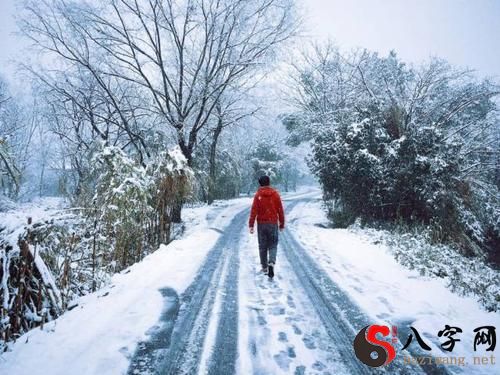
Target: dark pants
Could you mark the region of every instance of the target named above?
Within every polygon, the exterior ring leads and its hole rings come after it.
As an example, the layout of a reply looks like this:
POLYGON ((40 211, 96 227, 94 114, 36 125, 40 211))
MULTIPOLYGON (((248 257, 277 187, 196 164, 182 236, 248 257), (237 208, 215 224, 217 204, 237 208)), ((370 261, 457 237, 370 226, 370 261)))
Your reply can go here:
POLYGON ((268 262, 275 264, 276 260, 278 240, 278 225, 269 223, 262 223, 257 225, 257 229, 259 249, 260 261, 263 268, 267 268, 268 262), (268 258, 268 253, 269 255, 269 261, 268 258))

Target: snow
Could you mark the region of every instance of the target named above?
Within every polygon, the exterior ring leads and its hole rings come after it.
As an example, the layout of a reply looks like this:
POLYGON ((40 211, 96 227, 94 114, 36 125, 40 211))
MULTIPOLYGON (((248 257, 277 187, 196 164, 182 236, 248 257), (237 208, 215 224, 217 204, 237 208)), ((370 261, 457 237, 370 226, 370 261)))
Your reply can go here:
POLYGON ((4 228, 4 233, 10 233, 6 238, 12 243, 16 244, 19 236, 28 222, 28 218, 32 218, 33 223, 53 218, 63 210, 65 204, 63 198, 53 197, 46 197, 44 198, 36 199, 31 202, 18 205, 11 207, 8 211, 0 213, 0 228, 4 228))
POLYGON ((275 280, 271 281, 261 273, 258 249, 257 236, 244 233, 241 240, 240 257, 239 330, 237 373, 242 375, 251 374, 293 374, 305 370, 305 373, 320 373, 323 368, 328 373, 340 375, 350 373, 344 367, 339 353, 325 330, 319 317, 315 311, 285 255, 286 249, 279 245, 278 249, 275 280))
POLYGON ((173 170, 176 171, 182 171, 184 167, 187 163, 187 160, 181 150, 178 146, 170 150, 169 150, 168 154, 173 161, 173 165, 168 166, 173 170))
MULTIPOLYGON (((232 216, 235 211, 248 204, 249 197, 229 202, 218 202, 214 209, 216 213, 212 215, 212 208, 205 206, 184 209, 183 213, 188 227, 183 238, 173 241, 168 246, 163 245, 155 252, 121 273, 114 276, 110 285, 96 292, 80 298, 76 307, 50 323, 44 325, 43 329, 35 329, 24 335, 12 346, 12 350, 3 354, 0 358, 0 373, 7 373, 19 375, 36 373, 67 374, 69 369, 75 374, 116 374, 125 373, 138 341, 146 339, 146 331, 156 323, 163 307, 164 302, 159 290, 164 287, 174 288, 179 294, 183 292, 192 280, 208 251, 214 245, 220 234, 211 228, 224 225, 232 216)), ((35 214, 37 210, 28 210, 31 214, 35 214)))
POLYGON ((61 306, 62 302, 62 298, 61 293, 55 282, 54 278, 52 274, 41 257, 39 252, 35 250, 37 248, 29 244, 29 249, 34 259, 36 265, 36 269, 40 272, 41 278, 46 286, 48 286, 50 289, 51 298, 56 306, 61 306))
MULTIPOLYGON (((318 198, 310 203, 298 204, 288 216, 288 220, 297 239, 310 250, 312 255, 334 281, 340 285, 351 297, 373 320, 366 324, 400 325, 409 324, 417 329, 426 343, 432 348, 430 355, 443 357, 454 356, 464 356, 470 364, 475 356, 488 356, 495 353, 483 351, 486 347, 479 347, 477 352, 473 351, 474 328, 488 324, 500 328, 500 314, 486 312, 474 298, 460 296, 451 292, 446 286, 444 280, 436 278, 422 277, 417 272, 406 269, 395 260, 386 246, 373 243, 373 239, 361 230, 333 229, 317 226, 324 225, 327 221, 318 198), (457 343, 452 353, 441 350, 440 344, 446 340, 438 337, 438 332, 444 328, 445 324, 462 328, 464 332, 458 337, 462 340, 457 343)), ((468 374, 500 374, 500 366, 498 362, 494 365, 470 365, 465 368, 468 374)), ((399 339, 406 341, 406 336, 399 339)), ((411 345, 418 345, 414 341, 411 345)), ((402 360, 402 353, 398 360, 402 360)))
MULTIPOLYGON (((184 209, 185 230, 183 236, 158 250, 113 278, 110 285, 78 300, 72 309, 53 321, 24 335, 0 356, 0 373, 25 375, 36 373, 67 374, 68 370, 78 374, 122 374, 126 372, 138 342, 148 340, 148 331, 157 324, 165 302, 159 290, 168 286, 180 294, 190 285, 207 254, 235 215, 251 205, 251 196, 227 201, 217 201, 211 206, 193 205, 184 209)), ((292 194, 283 194, 284 200, 303 199, 287 216, 287 226, 325 271, 371 319, 365 323, 415 327, 432 350, 430 354, 435 357, 463 356, 470 364, 475 356, 490 356, 481 346, 477 352, 473 351, 473 328, 486 325, 500 326, 500 314, 486 312, 474 298, 460 296, 451 292, 442 279, 425 277, 400 265, 387 246, 375 242, 371 231, 325 228, 327 220, 321 206, 318 190, 308 188, 292 194), (452 353, 441 351, 438 333, 446 324, 462 328, 463 332, 452 353)), ((284 253, 285 249, 279 245, 276 283, 270 283, 259 271, 256 236, 244 230, 239 245, 240 268, 238 350, 237 372, 241 374, 261 371, 284 375, 305 368, 321 372, 323 367, 335 369, 336 374, 346 373, 336 348, 331 341, 284 253), (259 349, 252 353, 252 344, 259 349)), ((203 346, 200 374, 208 369, 222 311, 223 291, 218 289, 203 346)), ((2 217, 2 223, 14 230, 25 222, 27 215, 36 218, 46 217, 60 209, 60 201, 46 201, 9 213, 11 222, 2 217)), ((497 365, 463 367, 467 374, 487 374, 500 373, 497 365)), ((222 264, 221 280, 225 279, 228 266, 227 261, 222 264)), ((404 352, 395 359, 403 362, 404 352)))
POLYGON ((379 162, 379 158, 376 156, 372 154, 365 148, 360 150, 359 149, 356 153, 356 156, 363 157, 368 159, 373 162, 379 162))
POLYGON ((367 117, 360 122, 358 123, 353 123, 349 126, 348 131, 348 137, 352 139, 358 136, 362 133, 365 128, 365 125, 370 121, 367 117))
MULTIPOLYGON (((24 233, 25 229, 28 224, 28 219, 31 218, 32 224, 53 219, 64 220, 67 215, 60 212, 64 210, 64 199, 53 197, 45 197, 26 203, 12 206, 8 211, 0 213, 0 230, 2 235, 1 239, 14 248, 18 249, 17 243, 20 235, 24 233)), ((43 261, 40 255, 32 245, 29 245, 29 249, 34 259, 38 269, 45 284, 50 287, 50 292, 56 305, 60 305, 61 299, 61 295, 56 285, 54 278, 43 261)), ((2 306, 8 309, 9 299, 7 284, 8 274, 7 270, 8 262, 2 262, 3 267, 1 285, 0 291, 2 292, 2 306)), ((5 256, 5 249, 0 250, 0 260, 5 256)), ((12 256, 13 251, 6 256, 12 256)))
MULTIPOLYGON (((223 297, 223 289, 218 289, 216 295, 212 312, 203 346, 203 351, 200 363, 199 374, 207 374, 208 372, 210 359, 213 352, 213 349, 216 343, 217 331, 222 309, 223 297)), ((229 265, 229 258, 226 259, 222 267, 222 271, 221 273, 220 280, 224 280, 226 277, 229 265)))

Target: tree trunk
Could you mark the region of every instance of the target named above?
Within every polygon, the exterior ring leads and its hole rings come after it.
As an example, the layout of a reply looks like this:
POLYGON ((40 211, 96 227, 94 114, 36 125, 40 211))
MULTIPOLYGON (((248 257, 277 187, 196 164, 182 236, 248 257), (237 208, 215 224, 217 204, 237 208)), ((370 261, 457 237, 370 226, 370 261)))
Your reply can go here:
POLYGON ((217 146, 218 140, 223 128, 223 122, 220 116, 218 121, 217 126, 214 130, 214 133, 210 147, 209 162, 209 179, 208 200, 208 204, 212 204, 215 198, 216 180, 216 156, 217 146))
POLYGON ((45 165, 45 160, 42 165, 41 171, 40 173, 39 190, 39 197, 42 197, 44 192, 43 189, 44 183, 45 165))
POLYGON ((173 223, 181 223, 182 221, 181 210, 182 212, 183 200, 181 199, 179 199, 174 205, 172 212, 172 216, 171 219, 173 223))
MULTIPOLYGON (((188 167, 192 167, 193 146, 190 142, 187 146, 184 137, 181 130, 178 130, 178 144, 181 150, 187 161, 188 167)), ((184 201, 184 197, 180 196, 175 202, 172 209, 171 218, 171 222, 176 223, 182 223, 182 217, 181 212, 184 201)))

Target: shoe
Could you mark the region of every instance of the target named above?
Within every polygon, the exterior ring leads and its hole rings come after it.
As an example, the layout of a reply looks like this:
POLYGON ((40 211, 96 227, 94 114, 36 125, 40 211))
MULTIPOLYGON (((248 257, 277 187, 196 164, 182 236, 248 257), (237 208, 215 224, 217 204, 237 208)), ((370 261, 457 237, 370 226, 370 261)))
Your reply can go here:
POLYGON ((272 263, 270 263, 268 267, 268 274, 269 278, 273 278, 274 276, 274 264, 272 263))
POLYGON ((268 275, 268 268, 266 267, 267 268, 262 268, 262 272, 264 275, 268 275))

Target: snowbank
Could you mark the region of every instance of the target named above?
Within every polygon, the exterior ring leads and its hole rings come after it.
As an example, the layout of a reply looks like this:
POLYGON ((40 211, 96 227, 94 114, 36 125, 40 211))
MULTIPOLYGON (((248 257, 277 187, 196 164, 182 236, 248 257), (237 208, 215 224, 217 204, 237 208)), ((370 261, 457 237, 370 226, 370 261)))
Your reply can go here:
MULTIPOLYGON (((424 340, 432 349, 429 355, 442 357, 463 356, 468 363, 463 369, 469 374, 500 374, 500 365, 471 365, 474 356, 489 356, 496 353, 484 352, 488 346, 479 346, 476 353, 473 349, 474 335, 473 331, 476 327, 490 325, 500 328, 500 313, 487 313, 474 298, 460 296, 451 292, 446 286, 443 279, 424 277, 418 273, 405 268, 397 262, 386 246, 373 243, 373 239, 361 230, 355 232, 345 229, 330 229, 322 227, 327 221, 319 200, 309 203, 297 205, 287 218, 297 239, 310 250, 312 255, 334 281, 340 285, 351 297, 373 320, 365 324, 378 324, 402 326, 410 325, 416 328, 424 340), (438 336, 438 332, 444 328, 446 324, 459 327, 464 331, 455 337, 462 340, 456 344, 452 353, 442 350, 440 346, 447 338, 438 336)), ((405 343, 407 336, 398 338, 405 343)), ((413 340, 412 345, 419 345, 413 340)))
POLYGON ((66 374, 70 372, 76 374, 116 374, 125 373, 132 355, 138 342, 145 339, 147 330, 155 325, 164 306, 164 302, 159 290, 164 287, 174 288, 180 295, 189 285, 206 255, 218 238, 222 229, 238 211, 249 204, 248 197, 230 202, 219 202, 213 207, 204 206, 186 209, 183 213, 188 225, 184 237, 162 246, 155 252, 123 272, 114 276, 110 285, 96 292, 81 298, 75 308, 65 313, 58 319, 47 324, 41 329, 35 329, 22 336, 13 346, 10 352, 3 353, 0 357, 0 373, 21 375, 28 374, 66 374))

